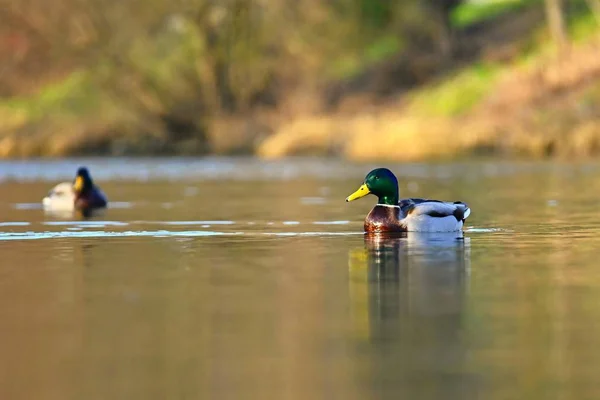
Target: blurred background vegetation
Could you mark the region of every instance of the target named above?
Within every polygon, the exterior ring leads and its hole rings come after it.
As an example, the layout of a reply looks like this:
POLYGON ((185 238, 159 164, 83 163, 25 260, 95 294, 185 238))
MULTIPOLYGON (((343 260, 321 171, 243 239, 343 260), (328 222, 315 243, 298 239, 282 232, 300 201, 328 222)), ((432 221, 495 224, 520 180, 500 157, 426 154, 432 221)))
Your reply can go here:
POLYGON ((265 158, 302 154, 334 155, 357 159, 414 160, 482 155, 505 155, 535 157, 580 157, 600 154, 600 0, 69 0, 0 0, 0 157, 106 155, 255 154, 265 158))

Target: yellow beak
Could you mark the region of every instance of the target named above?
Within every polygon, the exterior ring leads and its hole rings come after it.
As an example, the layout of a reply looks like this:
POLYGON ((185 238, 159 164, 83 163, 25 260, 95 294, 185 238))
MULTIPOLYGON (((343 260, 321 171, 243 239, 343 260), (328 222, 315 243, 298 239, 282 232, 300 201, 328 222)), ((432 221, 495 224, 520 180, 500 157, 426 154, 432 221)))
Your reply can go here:
POLYGON ((366 185, 367 184, 362 184, 359 189, 346 198, 346 202, 349 202, 363 197, 371 193, 370 192, 370 191, 366 185))
POLYGON ((83 188, 83 178, 79 176, 77 176, 73 185, 73 188, 75 192, 80 192, 83 188))

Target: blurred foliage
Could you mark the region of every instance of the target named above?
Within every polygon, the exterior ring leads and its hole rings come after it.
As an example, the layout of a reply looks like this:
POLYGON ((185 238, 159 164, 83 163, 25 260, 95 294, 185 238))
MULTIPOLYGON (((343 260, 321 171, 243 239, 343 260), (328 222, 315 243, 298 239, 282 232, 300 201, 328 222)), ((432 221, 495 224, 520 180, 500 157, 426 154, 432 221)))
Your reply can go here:
POLYGON ((470 2, 461 7, 456 8, 451 15, 452 22, 457 26, 467 26, 474 23, 489 20, 502 14, 508 11, 513 11, 518 10, 536 3, 541 3, 545 0, 504 0, 505 1, 470 2))
POLYGON ((411 112, 417 115, 428 116, 437 116, 450 117, 459 115, 469 110, 483 98, 490 91, 490 87, 495 83, 494 79, 497 74, 499 69, 497 66, 480 64, 462 70, 457 73, 450 79, 424 88, 415 94, 410 101, 411 112))
MULTIPOLYGON (((326 107, 325 94, 338 82, 344 95, 347 87, 369 91, 367 82, 381 75, 380 92, 400 91, 425 83, 423 92, 410 96, 410 109, 418 113, 451 116, 463 113, 484 97, 495 80, 494 67, 478 59, 487 38, 478 39, 482 32, 467 33, 471 25, 532 6, 541 6, 542 0, 467 1, 463 0, 187 0, 0 0, 0 135, 20 135, 53 126, 49 122, 78 119, 79 140, 85 140, 85 119, 97 122, 114 137, 124 133, 152 141, 151 151, 173 152, 185 146, 191 152, 210 151, 210 142, 224 131, 214 128, 224 119, 241 116, 262 121, 250 128, 242 126, 230 129, 255 131, 247 136, 245 146, 254 146, 254 140, 270 133, 282 118, 322 112, 326 107), (441 74, 449 74, 451 81, 432 85, 430 81, 441 74), (473 63, 462 71, 455 68, 473 63)), ((599 0, 586 0, 592 7, 599 0)), ((235 143, 232 148, 244 147, 235 143)))
MULTIPOLYGON (((200 0, 123 0, 29 0, 0 0, 0 16, 6 23, 0 32, 7 52, 3 58, 13 63, 4 67, 1 90, 4 95, 18 93, 20 88, 10 88, 11 82, 18 81, 19 71, 10 68, 27 64, 40 69, 33 73, 51 69, 57 74, 76 67, 84 67, 98 77, 103 84, 137 99, 146 108, 158 108, 157 98, 187 97, 192 88, 200 98, 194 100, 206 109, 232 110, 243 109, 263 98, 273 82, 304 79, 320 81, 317 72, 333 60, 327 56, 343 57, 356 53, 365 54, 369 60, 376 60, 400 49, 399 44, 434 34, 437 17, 458 4, 457 0, 430 0, 425 7, 418 0, 409 0, 401 3, 388 0, 305 0, 301 2, 286 0, 234 0, 222 1, 200 0), (176 90, 166 89, 165 85, 175 85, 176 90)), ((22 71, 25 81, 33 78, 22 71)))
POLYGON ((6 104, 9 108, 21 105, 33 120, 47 111, 48 103, 58 105, 59 112, 84 112, 90 107, 96 107, 99 97, 108 97, 120 107, 133 129, 167 133, 177 139, 203 134, 211 117, 246 112, 258 106, 274 106, 285 95, 294 98, 293 92, 318 91, 332 77, 342 78, 359 70, 366 64, 378 61, 399 51, 408 42, 425 38, 435 42, 436 27, 460 0, 430 0, 424 5, 416 0, 397 2, 390 0, 305 0, 300 2, 288 0, 150 0, 0 0, 0 18, 5 22, 0 29, 0 48, 3 68, 0 72, 0 94, 5 97, 36 92, 48 82, 63 82, 46 87, 33 108, 18 100, 11 100, 6 104), (96 93, 96 99, 84 99, 79 93, 83 89, 90 98, 96 93))

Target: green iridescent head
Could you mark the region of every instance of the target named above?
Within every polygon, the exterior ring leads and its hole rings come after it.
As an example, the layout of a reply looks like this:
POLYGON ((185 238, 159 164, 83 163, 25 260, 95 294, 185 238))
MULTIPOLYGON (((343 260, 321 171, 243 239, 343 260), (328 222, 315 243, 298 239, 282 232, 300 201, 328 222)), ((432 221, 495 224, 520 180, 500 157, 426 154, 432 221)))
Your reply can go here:
POLYGON ((399 198, 398 183, 397 179, 393 173, 389 169, 383 168, 377 168, 379 169, 372 170, 366 177, 363 184, 359 189, 346 198, 347 202, 355 200, 370 194, 372 194, 378 197, 378 204, 391 205, 398 205, 399 198))

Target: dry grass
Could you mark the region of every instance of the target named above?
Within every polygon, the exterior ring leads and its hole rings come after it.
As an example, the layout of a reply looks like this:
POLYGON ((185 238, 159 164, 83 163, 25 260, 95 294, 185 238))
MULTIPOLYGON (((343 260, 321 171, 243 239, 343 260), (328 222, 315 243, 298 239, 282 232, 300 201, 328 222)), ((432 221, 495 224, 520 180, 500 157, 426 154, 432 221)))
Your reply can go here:
POLYGON ((406 117, 393 113, 386 112, 377 115, 337 116, 327 116, 299 118, 281 127, 276 134, 268 138, 258 149, 258 155, 267 158, 272 158, 309 153, 339 155, 354 159, 384 159, 409 161, 430 158, 451 157, 476 142, 478 136, 473 132, 463 132, 459 135, 452 135, 453 121, 446 119, 428 120, 406 117))
POLYGON ((335 116, 308 116, 304 118, 296 118, 291 122, 282 124, 277 131, 258 146, 257 151, 258 155, 265 158, 276 158, 285 156, 291 154, 308 154, 312 153, 325 154, 330 154, 336 152, 336 143, 338 143, 349 135, 348 129, 352 125, 335 116))
POLYGON ((73 154, 82 153, 82 150, 95 147, 100 143, 108 140, 105 127, 91 125, 86 122, 85 127, 72 124, 62 124, 50 123, 45 125, 44 130, 22 128, 10 134, 5 134, 0 139, 0 158, 52 157, 58 157, 73 154))
POLYGON ((274 134, 260 145, 257 152, 260 156, 270 158, 305 153, 338 154, 354 159, 416 160, 455 157, 468 154, 511 154, 532 157, 575 157, 600 155, 600 38, 572 48, 568 54, 543 57, 524 67, 514 67, 506 71, 501 80, 480 103, 467 113, 457 116, 437 117, 412 114, 409 107, 391 104, 375 112, 364 112, 353 115, 339 115, 301 116, 279 127, 274 134))

